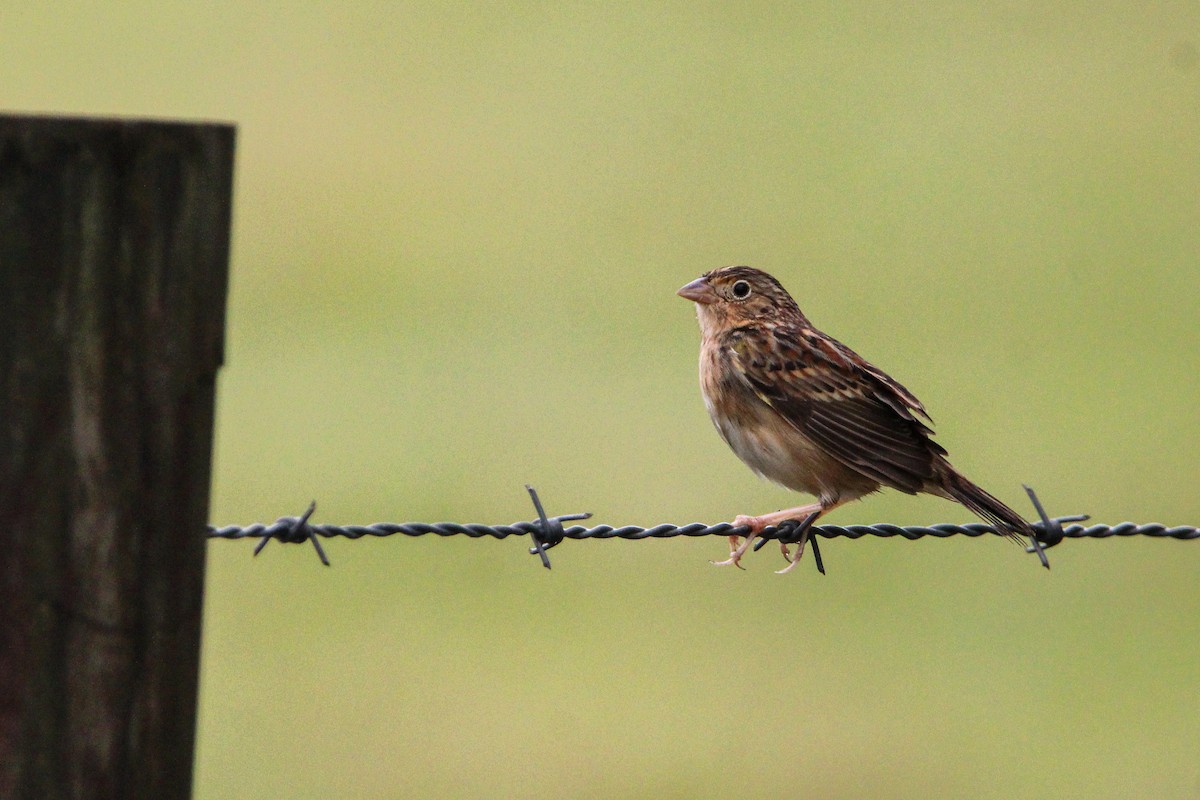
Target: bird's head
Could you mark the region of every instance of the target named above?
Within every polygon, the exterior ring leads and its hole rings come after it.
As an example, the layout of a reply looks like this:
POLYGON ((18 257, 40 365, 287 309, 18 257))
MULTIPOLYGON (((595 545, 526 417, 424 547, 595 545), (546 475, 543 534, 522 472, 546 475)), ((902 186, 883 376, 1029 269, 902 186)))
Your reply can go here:
POLYGON ((677 295, 696 303, 698 317, 702 330, 708 334, 715 334, 727 329, 754 322, 767 322, 804 319, 794 300, 776 279, 763 271, 745 266, 727 266, 707 273, 678 290, 677 295))

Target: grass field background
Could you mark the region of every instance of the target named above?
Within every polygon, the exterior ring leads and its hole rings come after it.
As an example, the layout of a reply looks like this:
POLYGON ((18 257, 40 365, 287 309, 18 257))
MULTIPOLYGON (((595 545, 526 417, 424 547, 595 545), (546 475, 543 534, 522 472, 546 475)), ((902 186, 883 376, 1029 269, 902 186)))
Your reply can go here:
MULTIPOLYGON (((643 4, 211 3, 0 9, 0 83, 8 110, 235 121, 239 129, 227 364, 220 378, 212 521, 220 524, 268 521, 319 501, 318 522, 469 521, 504 523, 533 516, 522 484, 534 483, 553 514, 588 510, 610 525, 723 520, 795 504, 797 497, 752 477, 712 432, 697 388, 695 315, 674 289, 714 266, 747 262, 779 276, 811 318, 907 384, 929 406, 956 466, 1023 511, 1022 481, 1035 485, 1053 513, 1089 512, 1097 520, 1199 524, 1200 8, 1194 3, 924 4, 643 4)), ((605 797, 1190 798, 1200 797, 1199 543, 1106 540, 1068 543, 1052 551, 1050 573, 1003 540, 826 542, 827 578, 806 566, 783 578, 774 547, 747 559, 747 572, 711 568, 722 540, 564 543, 547 573, 518 541, 400 539, 329 542, 333 568, 322 568, 309 548, 210 544, 195 794, 197 798, 605 797)), ((972 519, 947 501, 885 493, 837 511, 830 521, 918 524, 972 519)))

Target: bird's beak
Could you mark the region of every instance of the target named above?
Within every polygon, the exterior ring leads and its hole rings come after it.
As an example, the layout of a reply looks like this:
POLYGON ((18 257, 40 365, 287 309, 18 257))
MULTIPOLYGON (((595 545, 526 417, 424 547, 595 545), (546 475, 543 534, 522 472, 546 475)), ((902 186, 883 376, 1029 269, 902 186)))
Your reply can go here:
POLYGON ((705 277, 701 277, 685 285, 677 291, 678 295, 699 304, 707 305, 712 304, 718 301, 718 296, 705 277))

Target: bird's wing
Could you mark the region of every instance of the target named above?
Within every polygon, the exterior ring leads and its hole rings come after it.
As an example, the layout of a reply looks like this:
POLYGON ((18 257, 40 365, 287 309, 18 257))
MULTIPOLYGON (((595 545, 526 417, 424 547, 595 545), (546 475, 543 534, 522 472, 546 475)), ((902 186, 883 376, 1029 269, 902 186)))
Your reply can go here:
POLYGON ((741 379, 778 414, 836 459, 881 484, 915 494, 933 475, 935 462, 946 451, 929 438, 934 432, 917 418, 917 414, 929 419, 921 403, 907 389, 836 340, 810 328, 788 328, 767 332, 733 331, 727 342, 733 363, 741 379))

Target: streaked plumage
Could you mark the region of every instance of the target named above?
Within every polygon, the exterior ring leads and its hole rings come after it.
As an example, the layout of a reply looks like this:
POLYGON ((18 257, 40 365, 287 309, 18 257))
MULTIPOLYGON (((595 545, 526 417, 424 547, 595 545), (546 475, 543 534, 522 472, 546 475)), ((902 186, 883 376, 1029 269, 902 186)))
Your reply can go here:
POLYGON ((840 505, 887 486, 911 494, 925 492, 956 500, 1018 542, 1034 533, 1029 524, 1011 509, 957 472, 946 459, 946 451, 931 438, 930 418, 919 401, 911 392, 848 347, 813 327, 780 282, 763 272, 743 265, 713 270, 679 290, 680 295, 695 302, 702 334, 700 377, 705 402, 715 426, 734 452, 755 472, 786 487, 817 496, 818 503, 758 517, 737 517, 735 524, 750 526, 752 533, 739 548, 732 538, 730 563, 736 566, 759 530, 789 519, 803 520, 803 534, 794 558, 784 552, 794 566, 802 555, 808 529, 819 516, 840 505))

